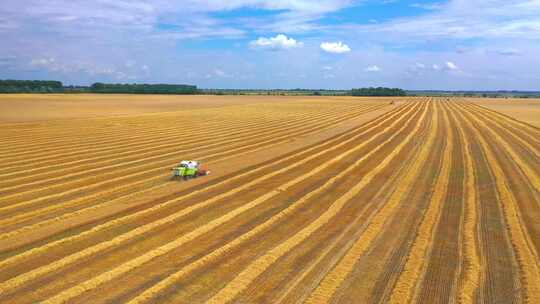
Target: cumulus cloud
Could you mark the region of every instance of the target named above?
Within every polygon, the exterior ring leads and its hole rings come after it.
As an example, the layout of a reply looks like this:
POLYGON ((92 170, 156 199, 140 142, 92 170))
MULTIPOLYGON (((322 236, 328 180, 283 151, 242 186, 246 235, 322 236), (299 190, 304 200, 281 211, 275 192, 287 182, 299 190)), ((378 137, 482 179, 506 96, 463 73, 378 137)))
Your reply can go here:
POLYGON ((292 38, 290 38, 283 34, 276 35, 278 36, 268 38, 262 37, 254 41, 250 42, 250 47, 255 48, 263 49, 282 50, 291 49, 301 47, 304 43, 299 42, 292 38))
POLYGON ((449 70, 459 70, 459 67, 454 63, 449 61, 445 63, 446 68, 449 70))
POLYGON ((341 41, 337 42, 325 42, 321 43, 320 48, 324 51, 329 53, 340 54, 347 53, 351 51, 351 49, 348 45, 343 43, 341 41))
POLYGON ((540 22, 538 18, 540 14, 540 0, 518 0, 514 1, 500 0, 492 0, 488 1, 482 0, 449 0, 449 1, 433 4, 428 6, 415 4, 412 6, 430 9, 429 13, 418 16, 397 18, 375 25, 342 25, 340 31, 356 29, 357 31, 372 35, 381 40, 393 40, 397 37, 401 40, 417 40, 450 38, 461 39, 482 38, 480 39, 498 38, 540 39, 540 22))
POLYGON ((369 66, 366 68, 365 69, 366 72, 378 72, 382 70, 376 65, 371 65, 373 66, 369 66))
POLYGON ((437 71, 441 70, 441 67, 437 64, 433 64, 432 67, 433 70, 437 71))

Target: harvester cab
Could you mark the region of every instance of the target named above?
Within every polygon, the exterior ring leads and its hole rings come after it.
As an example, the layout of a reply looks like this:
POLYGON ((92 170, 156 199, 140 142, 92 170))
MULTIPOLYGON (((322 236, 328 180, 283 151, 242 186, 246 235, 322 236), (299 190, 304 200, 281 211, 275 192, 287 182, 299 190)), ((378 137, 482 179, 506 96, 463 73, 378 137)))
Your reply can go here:
POLYGON ((185 180, 192 178, 195 178, 200 176, 204 176, 210 174, 210 171, 206 170, 200 168, 200 161, 191 161, 185 160, 180 162, 180 164, 172 169, 173 170, 173 174, 171 179, 181 178, 185 180))

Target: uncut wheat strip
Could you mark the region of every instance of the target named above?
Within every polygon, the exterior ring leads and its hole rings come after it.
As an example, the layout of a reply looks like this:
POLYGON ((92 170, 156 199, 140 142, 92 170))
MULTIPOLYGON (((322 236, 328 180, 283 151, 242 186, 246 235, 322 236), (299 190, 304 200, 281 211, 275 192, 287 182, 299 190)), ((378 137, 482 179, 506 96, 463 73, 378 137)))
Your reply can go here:
MULTIPOLYGON (((68 201, 63 203, 51 206, 47 206, 39 209, 15 216, 11 216, 9 219, 3 220, 0 224, 4 226, 8 225, 10 223, 15 223, 26 218, 38 216, 44 212, 50 212, 70 206, 96 198, 110 192, 110 191, 103 191, 93 195, 89 195, 73 200, 68 201)), ((102 204, 92 204, 94 205, 64 215, 23 227, 13 231, 3 233, 0 237, 2 239, 12 237, 17 234, 61 221, 66 220, 72 217, 82 214, 86 212, 90 212, 103 207, 102 204)), ((158 180, 164 177, 162 176, 156 177, 124 185, 122 188, 129 189, 137 185, 146 183, 152 180, 158 180)), ((268 148, 270 146, 261 146, 254 149, 225 157, 220 157, 220 161, 247 153, 268 148)), ((107 202, 107 204, 113 204, 117 201, 126 197, 131 196, 135 197, 136 194, 125 195, 107 202)), ((159 185, 153 186, 140 191, 146 191, 152 189, 156 189, 165 185, 163 183, 159 185)), ((373 123, 373 121, 363 126, 366 127, 373 123)), ((112 190, 113 191, 119 191, 119 187, 112 190)), ((204 160, 207 158, 200 158, 199 159, 204 160)), ((281 144, 279 142, 273 145, 281 144)))
MULTIPOLYGON (((108 173, 95 176, 91 176, 54 185, 54 188, 61 190, 72 184, 82 183, 86 180, 102 179, 97 183, 92 183, 86 186, 70 187, 68 190, 47 195, 43 195, 37 198, 29 200, 25 199, 20 199, 0 208, 0 212, 5 212, 54 198, 57 198, 74 193, 79 192, 85 189, 99 188, 103 185, 141 175, 163 170, 155 167, 171 166, 172 164, 168 157, 174 157, 185 153, 182 151, 176 151, 152 157, 108 166, 107 169, 119 167, 123 167, 130 164, 144 163, 139 165, 131 166, 128 168, 115 171, 108 173), (128 174, 125 173, 134 171, 134 173, 128 174), (148 161, 154 160, 152 163, 148 161)), ((282 140, 287 140, 292 136, 299 136, 311 133, 329 126, 335 125, 335 122, 326 122, 320 125, 307 126, 300 128, 290 127, 295 131, 292 133, 284 133, 288 130, 281 130, 282 135, 277 134, 267 134, 263 136, 260 134, 250 135, 233 141, 223 140, 231 145, 220 145, 214 149, 210 149, 206 147, 201 147, 196 150, 211 151, 226 151, 221 154, 229 152, 250 147, 276 142, 282 140), (250 142, 246 142, 247 139, 254 139, 250 142)), ((35 193, 41 189, 51 190, 51 185, 37 189, 33 189, 29 190, 2 196, 4 201, 23 197, 29 193, 35 193)), ((205 156, 201 160, 220 154, 219 152, 205 156)))
MULTIPOLYGON (((514 128, 508 122, 497 119, 495 115, 490 114, 486 111, 479 110, 467 104, 462 105, 471 113, 484 119, 484 123, 491 126, 492 130, 494 126, 499 132, 503 132, 513 139, 517 140, 521 145, 525 147, 538 158, 540 158, 540 153, 538 149, 530 144, 531 139, 524 140, 514 128)), ((535 138, 531 141, 537 141, 535 138)))
POLYGON ((466 111, 461 108, 461 116, 466 125, 477 134, 476 140, 478 141, 482 148, 493 172, 499 199, 503 209, 503 213, 506 219, 507 230, 508 229, 515 254, 518 256, 518 261, 520 265, 520 272, 522 276, 525 299, 529 303, 540 303, 540 271, 538 255, 535 251, 531 243, 530 236, 525 230, 518 207, 516 200, 506 181, 502 168, 481 132, 464 114, 466 111))
POLYGON ((293 236, 277 246, 251 263, 221 290, 210 299, 206 303, 227 303, 231 301, 261 274, 277 260, 321 228, 335 217, 350 200, 368 185, 375 176, 385 169, 395 156, 410 142, 420 129, 428 112, 428 108, 426 107, 411 133, 406 136, 384 160, 375 168, 364 176, 362 180, 339 198, 318 218, 293 236))
MULTIPOLYGON (((34 248, 21 254, 0 262, 0 267, 3 267, 14 264, 34 254, 44 252, 54 246, 62 245, 69 242, 112 227, 116 225, 120 225, 131 220, 134 220, 146 214, 159 210, 208 190, 218 187, 249 175, 276 165, 276 163, 272 163, 258 168, 252 171, 241 174, 203 189, 194 191, 190 193, 169 201, 160 204, 140 212, 104 223, 78 235, 59 240, 37 248, 34 248)), ((395 112, 390 114, 383 119, 376 119, 366 125, 374 126, 361 133, 366 133, 384 123, 392 119, 406 110, 410 113, 416 107, 407 107, 402 108, 395 112)), ((272 173, 255 179, 241 189, 237 188, 227 192, 223 195, 233 195, 241 191, 250 187, 258 182, 265 180, 277 174, 272 173)), ((192 206, 191 209, 182 211, 186 214, 202 208, 220 198, 213 198, 211 202, 203 206, 201 205, 192 206)), ((327 152, 338 148, 333 147, 311 156, 309 160, 314 159, 327 152)), ((327 144, 325 142, 304 151, 298 152, 301 154, 316 150, 319 146, 327 144)), ((280 160, 278 162, 283 162, 296 157, 296 154, 280 160)), ((340 142, 341 139, 347 137, 347 133, 335 139, 340 142)), ((0 283, 0 290, 7 285, 0 283)), ((289 166, 280 171, 285 172, 291 166, 289 166)))
POLYGON ((453 132, 450 128, 448 115, 445 110, 443 115, 444 119, 444 127, 446 135, 446 144, 443 157, 442 167, 436 182, 434 191, 430 199, 430 203, 427 210, 424 215, 417 234, 409 251, 408 257, 403 269, 398 278, 396 283, 393 287, 389 303, 411 303, 415 302, 415 291, 421 280, 427 266, 425 261, 429 259, 430 251, 430 246, 434 240, 434 236, 440 217, 443 204, 447 194, 447 188, 449 183, 452 160, 452 155, 454 151, 453 142, 453 132))
MULTIPOLYGON (((115 162, 114 165, 104 166, 93 169, 85 169, 83 175, 80 171, 81 166, 59 169, 61 170, 55 170, 45 173, 49 174, 52 172, 62 172, 63 174, 60 176, 47 179, 40 178, 40 175, 31 176, 34 179, 41 179, 30 183, 18 184, 17 186, 7 187, 3 187, 4 192, 9 190, 16 189, 24 186, 42 184, 46 182, 50 182, 70 177, 95 175, 93 173, 108 169, 115 168, 121 166, 125 166, 125 163, 121 162, 122 163, 115 162), (78 169, 76 173, 64 174, 65 171, 78 169)), ((145 155, 152 155, 159 154, 155 156, 160 158, 166 156, 168 151, 173 151, 173 153, 187 153, 188 151, 207 150, 212 147, 216 146, 220 148, 222 147, 223 143, 242 142, 249 138, 258 137, 266 133, 258 129, 256 134, 247 134, 250 136, 241 135, 232 138, 228 138, 220 141, 212 143, 212 141, 196 143, 192 148, 187 147, 183 150, 174 149, 165 151, 155 151, 160 147, 153 147, 156 149, 152 149, 152 153, 134 155, 141 157, 145 155)), ((150 158, 140 159, 136 159, 128 164, 134 164, 138 162, 147 162, 150 158)), ((16 179, 9 179, 9 183, 17 182, 17 180, 21 180, 28 179, 28 176, 16 179)), ((108 159, 107 162, 111 162, 115 160, 121 160, 126 158, 124 157, 108 159)), ((132 151, 129 155, 129 159, 134 157, 133 153, 137 153, 137 151, 132 151)), ((284 128, 274 130, 273 127, 270 131, 282 132, 284 128)), ((318 122, 323 122, 327 120, 318 119, 318 122)), ((18 192, 17 195, 21 195, 25 192, 18 192)), ((360 115, 364 113, 356 113, 352 115, 360 115)), ((292 126, 287 126, 287 129, 294 127, 292 126)), ((70 179, 70 183, 76 180, 70 179)), ((37 191, 34 187, 31 191, 37 191)), ((304 125, 304 123, 299 123, 299 125, 304 125)), ((175 146, 179 146, 178 142, 175 146)))
MULTIPOLYGON (((298 165, 295 163, 267 176, 255 180, 243 186, 227 192, 194 206, 189 207, 168 217, 140 227, 134 230, 119 236, 112 240, 96 245, 52 263, 19 276, 11 279, 0 285, 0 291, 14 288, 51 271, 55 270, 103 250, 119 244, 125 241, 141 235, 155 228, 172 222, 216 201, 230 196, 250 187, 254 184, 271 176, 287 171, 298 165)), ((237 212, 233 211, 221 218, 221 221, 226 221, 227 218, 233 218, 238 214, 253 207, 278 194, 282 191, 274 190, 258 199, 249 205, 252 207, 240 207, 237 212)), ((94 279, 88 281, 79 286, 74 287, 69 290, 80 290, 88 288, 94 284, 96 280, 100 281, 110 279, 113 274, 116 275, 119 271, 110 271, 94 279)), ((160 250, 155 250, 143 256, 129 262, 121 267, 120 270, 138 266, 134 261, 139 262, 142 260, 155 258, 152 255, 160 255, 164 249, 160 247, 160 250)), ((193 238, 203 233, 210 227, 218 224, 217 220, 210 223, 183 237, 182 239, 193 238)), ((307 174, 311 176, 330 166, 332 164, 326 164, 319 167, 319 170, 314 170, 307 174)), ((303 174, 304 178, 300 177, 296 179, 297 183, 307 177, 303 174)), ((401 119, 393 122, 392 125, 396 125, 401 119)), ((317 155, 313 155, 310 159, 316 159, 317 155)), ((332 150, 335 148, 330 148, 327 150, 332 150)))
POLYGON ((413 165, 399 184, 397 188, 388 201, 372 218, 369 222, 367 227, 352 247, 336 266, 323 280, 306 301, 306 303, 324 303, 329 301, 335 292, 351 272, 359 259, 366 251, 384 228, 386 222, 390 220, 395 210, 402 201, 405 195, 411 191, 411 186, 413 185, 429 155, 436 140, 436 136, 438 132, 438 119, 436 111, 432 118, 432 126, 428 135, 425 146, 415 157, 413 165))
POLYGON ((465 178, 464 183, 466 187, 466 198, 465 217, 463 225, 463 251, 462 255, 464 260, 463 277, 458 294, 458 302, 464 304, 472 304, 476 302, 475 294, 480 285, 480 280, 481 274, 486 268, 481 264, 478 249, 479 246, 477 238, 478 231, 477 228, 480 214, 477 210, 477 202, 478 200, 476 190, 477 186, 476 181, 476 175, 475 168, 472 157, 471 143, 468 137, 465 133, 461 124, 456 117, 454 110, 451 109, 450 114, 452 118, 456 122, 454 126, 457 130, 463 144, 464 157, 465 161, 465 178))
POLYGON ((536 190, 536 191, 540 191, 540 178, 539 173, 530 167, 527 163, 515 150, 509 142, 504 139, 496 132, 483 121, 479 119, 473 114, 466 110, 462 112, 464 112, 473 121, 480 125, 483 130, 485 130, 494 138, 500 143, 502 148, 508 153, 519 168, 520 168, 536 190))
MULTIPOLYGON (((21 170, 25 168, 24 165, 28 166, 28 161, 31 160, 37 162, 38 160, 46 165, 50 165, 51 161, 60 159, 62 160, 73 155, 79 161, 88 159, 81 159, 81 154, 100 155, 107 153, 119 152, 131 148, 147 147, 153 145, 156 150, 160 146, 154 146, 158 143, 152 141, 148 142, 148 136, 144 136, 134 143, 126 145, 126 141, 115 139, 121 146, 113 146, 112 149, 110 143, 106 144, 92 145, 90 149, 83 149, 76 147, 72 149, 75 152, 65 153, 69 151, 62 147, 54 148, 63 152, 59 155, 47 155, 30 159, 26 156, 21 160, 3 164, 5 170, 18 168, 22 163, 23 166, 21 170)), ((256 120, 252 123, 238 123, 234 129, 227 129, 228 125, 222 125, 222 128, 217 127, 214 129, 205 130, 191 134, 182 137, 182 142, 187 141, 186 143, 196 143, 198 139, 206 135, 209 135, 217 137, 221 134, 233 135, 240 132, 247 133, 252 132, 252 127, 256 127, 261 130, 266 130, 277 129, 288 125, 299 124, 303 122, 319 122, 318 120, 324 117, 339 114, 339 111, 324 112, 319 115, 304 115, 288 121, 281 121, 265 126, 266 123, 256 120), (195 139, 195 141, 189 141, 189 139, 195 139)), ((171 135, 177 137, 185 133, 172 130, 170 133, 160 135, 159 142, 166 143, 171 140, 171 135)), ((39 166, 32 168, 26 168, 26 171, 30 170, 35 171, 45 166, 39 166)), ((38 151, 36 155, 43 155, 45 151, 38 151)), ((10 176, 19 172, 10 172, 10 176)), ((163 144, 167 147, 171 144, 163 144)), ((1 174, 5 177, 9 174, 1 174)), ((358 110, 362 112, 367 110, 358 110)))
MULTIPOLYGON (((347 175, 376 153, 400 134, 409 126, 412 117, 406 123, 389 138, 380 144, 375 148, 363 156, 343 171, 329 179, 325 184, 306 194, 275 215, 255 227, 246 233, 238 237, 232 241, 184 267, 180 270, 172 274, 130 301, 129 304, 147 302, 163 291, 171 286, 178 280, 199 268, 231 251, 233 248, 237 247, 251 239, 262 232, 266 231, 288 216, 291 216, 295 211, 309 203, 310 199, 322 193, 337 182, 341 178, 347 175)), ((281 186, 275 191, 280 192, 299 182, 296 179, 281 186)), ((173 250, 185 244, 186 240, 179 243, 174 242, 174 248, 170 247, 171 243, 165 245, 161 248, 168 248, 167 252, 173 250)), ((360 146, 365 146, 365 143, 360 145, 342 154, 346 156, 351 154, 360 149, 360 146)), ((315 167, 311 175, 317 174, 320 170, 315 167)), ((388 133, 389 127, 379 133, 388 133)), ((328 167, 324 165, 320 167, 328 167)))

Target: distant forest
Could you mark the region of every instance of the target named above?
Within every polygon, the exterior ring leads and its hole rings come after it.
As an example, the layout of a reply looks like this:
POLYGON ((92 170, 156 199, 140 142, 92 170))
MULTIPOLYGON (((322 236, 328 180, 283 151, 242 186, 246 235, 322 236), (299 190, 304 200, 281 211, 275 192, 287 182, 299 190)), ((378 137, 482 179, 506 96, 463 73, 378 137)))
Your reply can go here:
POLYGON ((62 82, 58 81, 48 81, 26 80, 0 80, 0 93, 46 93, 63 92, 63 86, 62 82))
POLYGON ((83 93, 124 94, 170 94, 178 95, 189 94, 212 95, 261 95, 284 96, 446 96, 469 97, 514 98, 540 98, 540 92, 512 91, 446 91, 426 90, 408 91, 397 88, 374 87, 364 88, 357 88, 349 90, 307 89, 271 89, 267 90, 261 89, 200 89, 193 85, 157 84, 119 84, 95 83, 90 86, 65 86, 59 81, 15 80, 0 80, 0 93, 66 93, 70 94, 83 93))
POLYGON ((58 81, 38 81, 16 80, 0 80, 0 93, 102 93, 113 94, 117 93, 122 94, 197 94, 199 91, 196 86, 188 85, 153 84, 115 84, 95 83, 89 87, 83 86, 63 86, 62 82, 58 81))
POLYGON ((398 88, 391 88, 379 87, 375 88, 369 87, 371 88, 364 88, 352 89, 351 91, 351 95, 354 96, 405 96, 407 95, 406 91, 403 90, 398 88))
POLYGON ((188 85, 181 85, 159 84, 115 84, 95 83, 89 87, 89 91, 93 93, 105 93, 144 94, 197 94, 198 90, 196 86, 188 85))

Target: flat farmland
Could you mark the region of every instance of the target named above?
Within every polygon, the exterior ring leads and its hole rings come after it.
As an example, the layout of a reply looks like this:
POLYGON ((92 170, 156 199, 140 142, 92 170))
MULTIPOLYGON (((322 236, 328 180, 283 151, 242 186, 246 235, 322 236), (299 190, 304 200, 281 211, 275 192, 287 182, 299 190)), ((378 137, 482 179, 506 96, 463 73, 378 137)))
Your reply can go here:
POLYGON ((468 303, 540 303, 540 128, 466 99, 409 98, 152 96, 44 95, 0 96, 0 303, 468 303), (170 168, 183 159, 200 159, 213 175, 185 182, 170 181, 170 168), (22 111, 36 102, 40 104, 22 116, 8 110, 22 111))
POLYGON ((513 98, 505 99, 501 98, 489 99, 485 99, 470 99, 469 100, 487 108, 509 116, 521 121, 526 122, 540 128, 540 99, 511 99, 513 98))

